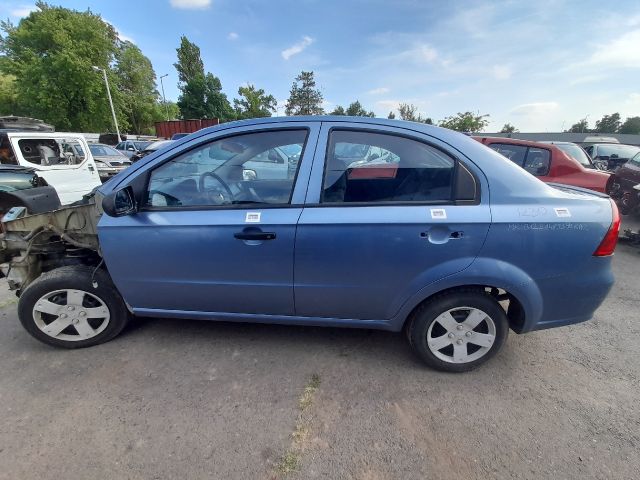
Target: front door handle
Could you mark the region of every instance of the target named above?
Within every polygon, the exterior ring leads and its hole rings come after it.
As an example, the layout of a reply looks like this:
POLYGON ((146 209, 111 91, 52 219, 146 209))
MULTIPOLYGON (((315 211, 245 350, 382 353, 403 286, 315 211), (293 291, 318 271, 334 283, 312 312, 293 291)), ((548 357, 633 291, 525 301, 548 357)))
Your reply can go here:
POLYGON ((276 238, 276 234, 273 232, 266 232, 254 231, 248 232, 238 232, 234 234, 234 238, 241 240, 272 240, 276 238))

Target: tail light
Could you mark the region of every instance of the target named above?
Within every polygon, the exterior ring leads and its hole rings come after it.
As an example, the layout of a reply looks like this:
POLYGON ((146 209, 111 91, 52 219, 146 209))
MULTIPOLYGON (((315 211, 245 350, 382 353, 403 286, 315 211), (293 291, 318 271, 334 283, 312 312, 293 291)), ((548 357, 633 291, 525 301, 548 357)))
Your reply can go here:
POLYGON ((612 208, 612 222, 605 236, 593 255, 594 256, 609 256, 613 254, 617 244, 621 221, 617 206, 613 200, 610 200, 612 208))

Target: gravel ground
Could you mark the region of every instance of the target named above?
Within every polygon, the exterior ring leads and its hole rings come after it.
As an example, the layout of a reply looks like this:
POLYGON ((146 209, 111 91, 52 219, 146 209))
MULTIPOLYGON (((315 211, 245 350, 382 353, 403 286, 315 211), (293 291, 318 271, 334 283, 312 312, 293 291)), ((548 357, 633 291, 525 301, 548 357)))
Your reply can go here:
POLYGON ((0 284, 0 479, 188 479, 292 479, 323 478, 328 479, 563 478, 638 479, 640 452, 640 249, 621 245, 615 257, 616 286, 593 320, 584 324, 520 336, 511 334, 503 351, 480 370, 460 375, 442 374, 422 367, 412 356, 401 335, 369 331, 140 319, 122 335, 108 344, 78 351, 57 350, 34 341, 18 324, 14 298, 0 284))

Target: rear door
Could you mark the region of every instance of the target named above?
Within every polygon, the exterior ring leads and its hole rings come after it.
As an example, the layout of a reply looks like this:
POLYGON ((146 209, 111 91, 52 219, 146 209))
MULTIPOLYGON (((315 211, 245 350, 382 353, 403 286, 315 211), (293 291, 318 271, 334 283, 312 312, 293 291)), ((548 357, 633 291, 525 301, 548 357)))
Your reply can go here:
POLYGON ((443 144, 426 135, 400 128, 344 123, 323 123, 312 171, 305 207, 298 224, 295 255, 295 294, 296 314, 301 316, 364 320, 390 320, 411 296, 427 285, 468 267, 477 255, 487 234, 491 217, 485 180, 473 165, 461 163, 443 144), (466 187, 457 188, 458 178, 467 180, 466 187))

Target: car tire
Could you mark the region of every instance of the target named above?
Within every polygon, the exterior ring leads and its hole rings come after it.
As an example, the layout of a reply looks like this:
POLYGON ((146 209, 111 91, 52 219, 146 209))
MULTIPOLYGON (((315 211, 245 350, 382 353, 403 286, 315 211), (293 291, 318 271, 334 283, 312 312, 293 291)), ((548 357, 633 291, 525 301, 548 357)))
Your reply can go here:
POLYGON ((509 325, 505 311, 497 301, 487 293, 480 289, 465 291, 454 291, 439 295, 425 302, 414 312, 406 327, 406 335, 413 350, 424 363, 435 369, 448 372, 463 372, 471 370, 486 362, 500 350, 508 335, 509 325))
POLYGON ((18 304, 18 317, 25 329, 35 338, 47 344, 70 349, 88 347, 109 341, 119 334, 129 321, 130 315, 125 304, 106 271, 92 267, 77 265, 71 265, 58 268, 45 273, 34 281, 22 292, 18 304))

